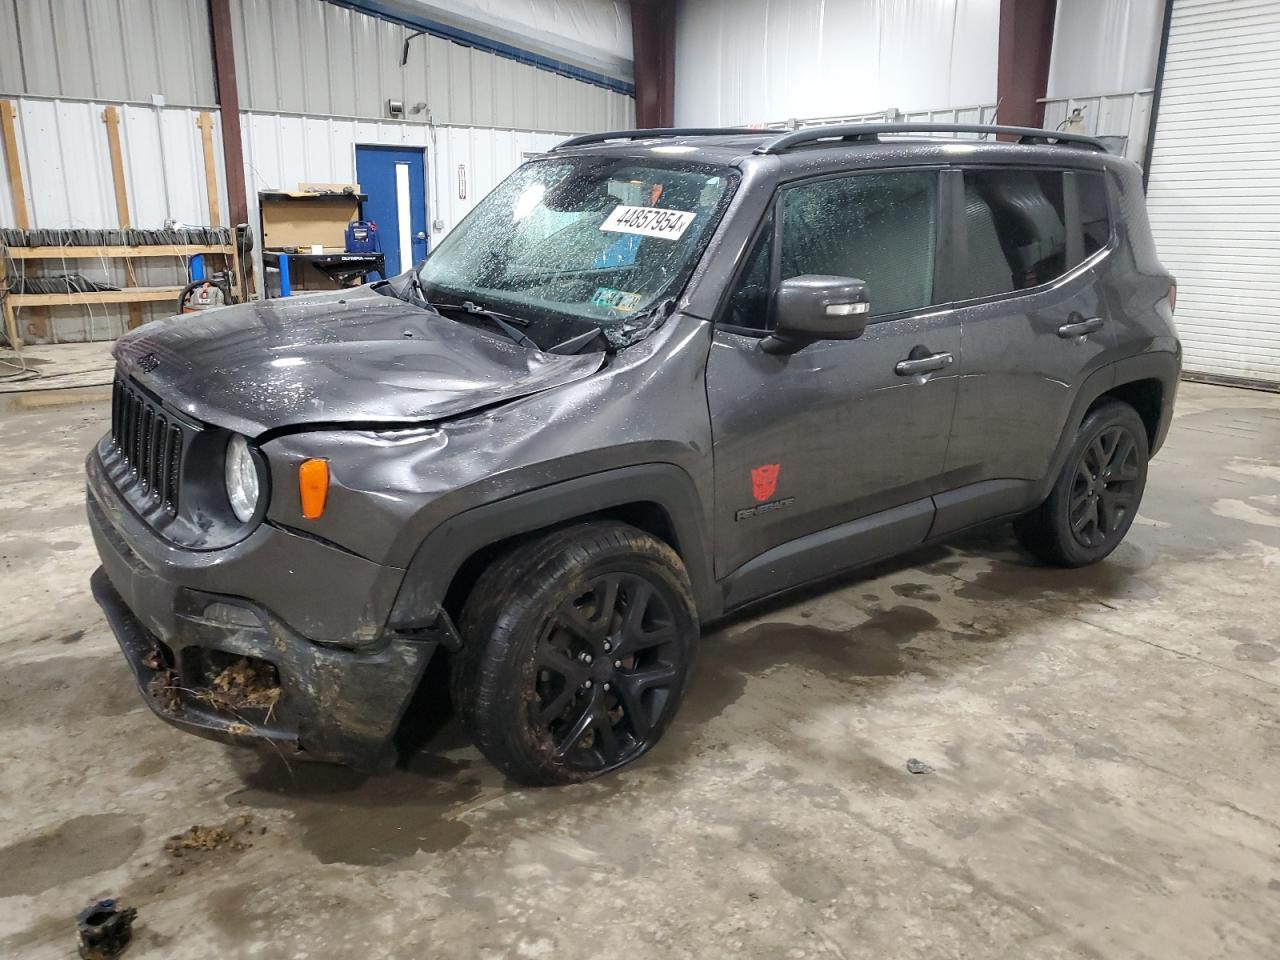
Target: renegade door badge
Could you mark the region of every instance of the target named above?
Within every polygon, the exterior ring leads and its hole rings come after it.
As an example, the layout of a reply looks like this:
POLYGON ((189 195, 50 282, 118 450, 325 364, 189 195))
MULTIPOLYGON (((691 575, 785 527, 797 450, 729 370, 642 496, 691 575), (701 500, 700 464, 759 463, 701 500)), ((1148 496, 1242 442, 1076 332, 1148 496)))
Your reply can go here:
POLYGON ((659 208, 618 205, 599 227, 603 231, 635 234, 675 241, 681 237, 695 218, 695 213, 659 208))
POLYGON ((735 520, 739 521, 748 519, 791 506, 795 501, 794 496, 762 504, 752 507, 739 509, 735 514, 735 520))

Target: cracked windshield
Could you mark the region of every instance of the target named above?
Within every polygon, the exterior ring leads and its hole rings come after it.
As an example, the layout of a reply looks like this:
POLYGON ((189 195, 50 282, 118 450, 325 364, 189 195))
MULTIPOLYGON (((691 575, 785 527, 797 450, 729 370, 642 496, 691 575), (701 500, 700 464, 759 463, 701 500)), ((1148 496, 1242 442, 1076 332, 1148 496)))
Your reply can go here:
POLYGON ((712 166, 609 158, 538 161, 524 166, 487 197, 426 262, 420 275, 429 300, 460 303, 473 300, 533 322, 571 315, 599 328, 614 346, 634 341, 648 329, 647 317, 685 282, 728 198, 730 171, 712 166))

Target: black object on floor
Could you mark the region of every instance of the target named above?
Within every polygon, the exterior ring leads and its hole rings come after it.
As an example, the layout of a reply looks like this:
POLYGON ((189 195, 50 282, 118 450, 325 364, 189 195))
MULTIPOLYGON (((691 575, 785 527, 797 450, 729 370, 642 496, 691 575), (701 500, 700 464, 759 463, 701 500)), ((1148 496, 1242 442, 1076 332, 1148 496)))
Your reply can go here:
POLYGON ((132 924, 137 914, 136 908, 121 908, 115 899, 103 899, 82 910, 77 918, 79 942, 78 947, 79 956, 85 960, 112 960, 123 952, 130 942, 132 933, 132 924))

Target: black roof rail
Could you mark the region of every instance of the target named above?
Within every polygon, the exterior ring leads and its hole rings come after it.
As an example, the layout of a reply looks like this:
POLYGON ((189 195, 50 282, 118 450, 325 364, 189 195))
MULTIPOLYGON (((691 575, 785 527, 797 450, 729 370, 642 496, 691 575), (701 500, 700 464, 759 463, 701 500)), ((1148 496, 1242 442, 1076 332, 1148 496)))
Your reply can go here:
POLYGON ((747 135, 760 132, 746 128, 692 127, 688 128, 657 128, 624 130, 580 135, 564 141, 552 148, 551 152, 566 148, 617 140, 628 140, 690 136, 747 135))
POLYGON ((1019 144, 1060 144, 1085 147, 1106 152, 1104 144, 1095 138, 1078 134, 1016 126, 957 124, 941 123, 909 123, 874 123, 816 126, 783 133, 766 141, 755 149, 754 153, 762 155, 779 154, 799 145, 834 139, 849 142, 876 140, 883 134, 920 133, 963 133, 1000 134, 1017 136, 1019 144))

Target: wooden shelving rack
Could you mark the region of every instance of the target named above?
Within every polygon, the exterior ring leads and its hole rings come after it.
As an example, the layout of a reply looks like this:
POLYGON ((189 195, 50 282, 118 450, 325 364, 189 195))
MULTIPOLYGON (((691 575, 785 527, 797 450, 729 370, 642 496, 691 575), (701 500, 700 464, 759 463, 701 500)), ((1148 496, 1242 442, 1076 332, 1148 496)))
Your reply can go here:
MULTIPOLYGON (((165 257, 225 256, 230 266, 231 276, 238 279, 240 275, 239 258, 234 244, 219 245, 72 246, 52 247, 0 247, 0 292, 7 287, 7 271, 9 262, 61 260, 68 261, 113 259, 124 259, 127 273, 132 276, 131 260, 165 257)), ((14 310, 22 307, 89 306, 169 301, 175 301, 183 288, 175 286, 128 286, 117 291, 74 292, 50 294, 9 294, 4 298, 3 311, 4 330, 11 343, 18 347, 22 346, 14 310)))
MULTIPOLYGON (((0 247, 0 294, 3 298, 3 323, 6 334, 14 348, 22 347, 14 310, 25 307, 41 310, 54 306, 129 305, 130 327, 138 326, 142 317, 140 303, 176 300, 182 288, 175 286, 136 286, 132 260, 163 257, 224 256, 232 278, 232 292, 236 300, 246 299, 241 288, 243 274, 235 243, 222 245, 62 246, 28 247, 0 247), (124 290, 47 294, 5 294, 10 264, 24 263, 28 261, 88 261, 106 259, 123 260, 127 279, 124 290)), ((17 229, 31 229, 16 133, 17 114, 13 100, 0 100, 0 142, 8 171, 17 229)), ((119 227, 127 230, 131 225, 118 108, 109 104, 100 115, 106 129, 119 227)), ((195 123, 201 129, 209 224, 221 224, 212 136, 213 120, 209 112, 200 112, 195 123)))

